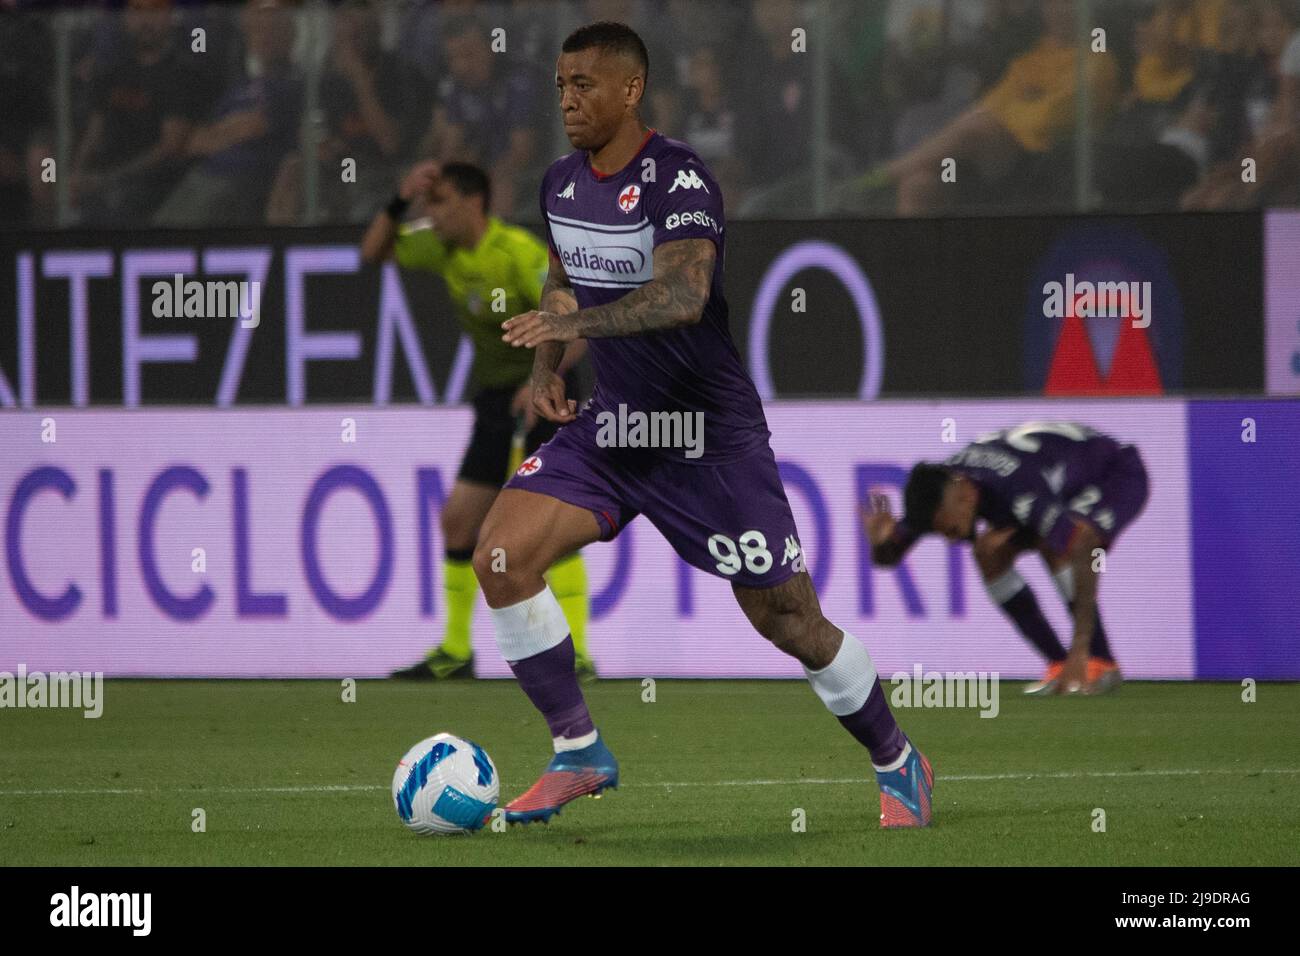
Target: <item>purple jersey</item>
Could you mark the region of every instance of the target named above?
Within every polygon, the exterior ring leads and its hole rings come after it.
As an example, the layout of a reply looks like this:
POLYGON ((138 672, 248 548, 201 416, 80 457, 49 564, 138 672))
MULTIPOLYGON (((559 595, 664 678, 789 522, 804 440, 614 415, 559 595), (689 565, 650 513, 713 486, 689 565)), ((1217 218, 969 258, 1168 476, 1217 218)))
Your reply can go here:
MULTIPOLYGON (((981 490, 976 514, 994 528, 1017 526, 1024 532, 1018 539, 1025 545, 1040 542, 1059 554, 1067 551, 1078 517, 1091 522, 1108 541, 1137 516, 1147 498, 1147 476, 1135 449, 1083 425, 1065 422, 1030 422, 981 437, 946 460, 943 465, 973 481, 981 490)), ((872 551, 878 563, 895 564, 928 529, 915 529, 900 521, 890 538, 872 551)))
POLYGON ((618 415, 620 403, 630 412, 703 413, 704 437, 701 457, 691 459, 666 448, 656 452, 701 466, 735 460, 766 444, 770 436, 759 397, 742 363, 728 328, 728 312, 722 289, 725 220, 721 192, 715 179, 689 146, 651 130, 637 155, 620 171, 606 175, 592 170, 586 150, 578 150, 554 162, 543 177, 540 198, 550 248, 562 262, 581 309, 613 302, 653 278, 653 249, 664 242, 706 237, 717 249, 710 293, 700 321, 692 326, 625 337, 592 338, 587 342, 597 381, 589 406, 593 415, 606 410, 618 415))
MULTIPOLYGON (((1032 422, 984 436, 948 459, 944 465, 972 480, 981 490, 978 514, 995 527, 1021 526, 1046 543, 1054 551, 1065 551, 1074 528, 1074 514, 1088 515, 1097 499, 1089 500, 1088 488, 1105 477, 1122 446, 1118 441, 1084 426, 1065 422, 1032 422)), ((1110 522, 1100 510, 1089 516, 1105 530, 1110 522)))

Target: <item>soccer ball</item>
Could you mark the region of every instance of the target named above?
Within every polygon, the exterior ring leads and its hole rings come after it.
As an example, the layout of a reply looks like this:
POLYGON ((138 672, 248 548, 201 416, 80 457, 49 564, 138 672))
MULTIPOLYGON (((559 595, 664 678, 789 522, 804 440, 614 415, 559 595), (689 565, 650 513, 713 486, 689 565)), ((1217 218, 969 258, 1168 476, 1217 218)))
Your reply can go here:
POLYGON ((500 782, 494 765, 485 751, 472 742, 448 733, 440 733, 413 746, 399 762, 392 780, 392 795, 399 819, 413 831, 423 834, 444 834, 474 831, 482 827, 490 818, 498 802, 500 782))

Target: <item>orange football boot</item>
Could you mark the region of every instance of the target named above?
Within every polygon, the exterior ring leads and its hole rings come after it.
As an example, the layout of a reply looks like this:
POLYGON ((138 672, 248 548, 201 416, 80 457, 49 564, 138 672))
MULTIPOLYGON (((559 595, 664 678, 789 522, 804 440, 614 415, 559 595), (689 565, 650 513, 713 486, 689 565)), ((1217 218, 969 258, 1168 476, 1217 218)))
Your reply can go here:
POLYGON ((1050 695, 1056 692, 1059 679, 1065 665, 1064 660, 1050 662, 1045 675, 1043 679, 1027 686, 1024 690, 1024 694, 1030 696, 1043 696, 1050 695))
POLYGON ((1118 687, 1123 681, 1121 671, 1115 662, 1093 657, 1088 660, 1084 692, 1088 694, 1101 694, 1106 693, 1118 687))

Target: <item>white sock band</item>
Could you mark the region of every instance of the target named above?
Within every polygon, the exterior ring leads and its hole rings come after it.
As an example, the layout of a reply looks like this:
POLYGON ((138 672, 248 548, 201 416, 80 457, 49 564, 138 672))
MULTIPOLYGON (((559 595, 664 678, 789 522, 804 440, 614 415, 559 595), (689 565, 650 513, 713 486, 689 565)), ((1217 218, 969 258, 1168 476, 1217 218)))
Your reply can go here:
POLYGON ((909 741, 903 750, 893 763, 881 766, 873 764, 873 769, 879 772, 891 772, 897 770, 903 766, 909 758, 912 751, 912 747, 909 741))
POLYGON ((570 629, 559 604, 549 587, 545 587, 537 595, 513 605, 491 611, 495 625, 496 640, 503 656, 509 662, 519 661, 539 654, 559 644, 569 635, 570 629))
POLYGON ((1026 582, 1016 569, 1012 567, 1001 576, 991 581, 984 581, 987 593, 994 603, 1000 606, 1004 604, 1026 587, 1026 582))
POLYGON ((553 741, 554 752, 558 753, 583 749, 595 743, 598 738, 598 731, 594 729, 587 734, 577 738, 555 737, 553 741))
POLYGON ((842 632, 843 636, 841 645, 833 661, 825 668, 815 671, 804 668, 805 673, 813 689, 832 714, 840 717, 854 713, 864 705, 877 678, 877 673, 871 658, 865 646, 848 632, 842 632))
POLYGON ((1053 579, 1056 585, 1058 592, 1067 604, 1074 600, 1074 587, 1073 570, 1070 565, 1067 565, 1053 574, 1053 579))

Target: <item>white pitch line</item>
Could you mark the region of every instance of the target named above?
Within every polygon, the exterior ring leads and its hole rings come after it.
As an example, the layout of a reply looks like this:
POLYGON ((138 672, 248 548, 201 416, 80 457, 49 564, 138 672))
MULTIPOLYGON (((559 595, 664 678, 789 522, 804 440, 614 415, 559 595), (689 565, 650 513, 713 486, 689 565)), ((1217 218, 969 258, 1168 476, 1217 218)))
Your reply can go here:
MULTIPOLYGON (((0 789, 0 796, 81 796, 204 793, 246 794, 352 792, 384 791, 390 789, 382 785, 307 785, 274 787, 192 787, 161 789, 129 788, 77 789, 0 789)), ((1007 780, 1121 778, 1215 775, 1300 775, 1300 768, 1263 768, 1258 770, 1244 769, 1181 769, 1126 771, 1103 771, 1029 772, 977 775, 937 775, 939 783, 969 782, 990 782, 1007 780)), ((706 787, 740 787, 818 785, 854 785, 875 782, 868 778, 793 778, 789 779, 771 779, 630 783, 621 786, 627 789, 706 787)))
MULTIPOLYGON (((1300 774, 1300 769, 1265 768, 1260 770, 1200 769, 1183 769, 1136 771, 1074 771, 1047 773, 1039 772, 1026 772, 980 775, 952 775, 936 774, 937 782, 985 782, 1011 780, 1150 777, 1244 774, 1300 774)), ((677 782, 629 784, 628 787, 712 787, 785 786, 802 784, 823 785, 847 785, 875 782, 868 778, 795 778, 789 779, 677 782)))

